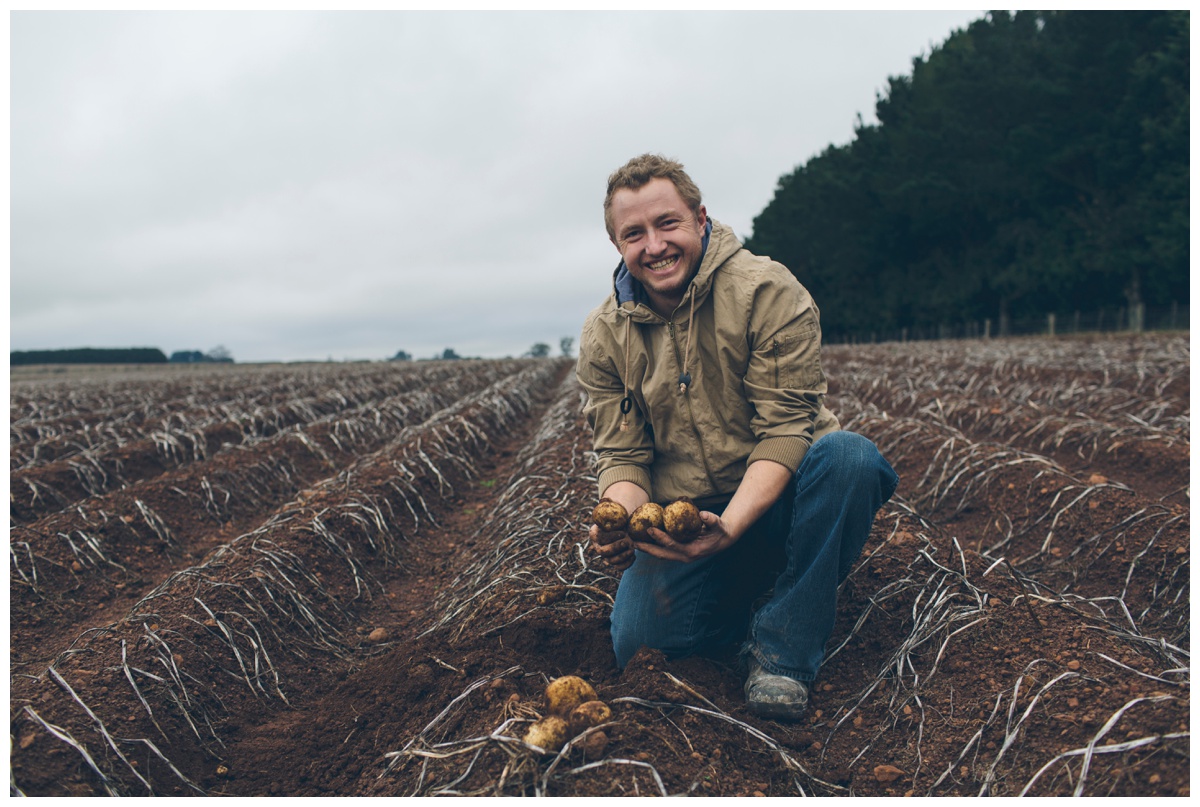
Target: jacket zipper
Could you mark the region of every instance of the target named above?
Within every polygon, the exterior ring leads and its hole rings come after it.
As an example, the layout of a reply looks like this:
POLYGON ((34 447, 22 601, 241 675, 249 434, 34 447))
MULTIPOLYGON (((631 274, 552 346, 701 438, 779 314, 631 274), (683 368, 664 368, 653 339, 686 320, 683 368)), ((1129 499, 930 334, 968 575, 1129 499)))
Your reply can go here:
MULTIPOLYGON (((710 484, 715 487, 715 480, 710 468, 705 450, 703 438, 697 425, 691 402, 691 390, 683 394, 689 418, 699 449, 701 463, 710 484)), ((675 323, 673 319, 668 321, 670 337, 677 367, 682 368, 682 362, 680 357, 676 335, 675 323)), ((694 321, 691 327, 695 327, 694 321)))

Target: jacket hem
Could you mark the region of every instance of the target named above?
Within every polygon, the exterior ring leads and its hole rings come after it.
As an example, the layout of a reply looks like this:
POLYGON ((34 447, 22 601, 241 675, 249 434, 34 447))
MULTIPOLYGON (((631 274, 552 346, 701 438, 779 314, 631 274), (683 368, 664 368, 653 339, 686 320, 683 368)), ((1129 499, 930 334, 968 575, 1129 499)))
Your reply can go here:
POLYGON ((646 470, 638 466, 626 465, 620 465, 608 469, 601 473, 598 479, 598 490, 601 497, 615 482, 630 482, 642 488, 653 501, 650 476, 646 470))
POLYGON ((767 437, 762 440, 755 446, 747 460, 747 465, 759 460, 771 460, 788 468, 792 474, 796 473, 809 447, 809 443, 802 438, 789 436, 767 437))

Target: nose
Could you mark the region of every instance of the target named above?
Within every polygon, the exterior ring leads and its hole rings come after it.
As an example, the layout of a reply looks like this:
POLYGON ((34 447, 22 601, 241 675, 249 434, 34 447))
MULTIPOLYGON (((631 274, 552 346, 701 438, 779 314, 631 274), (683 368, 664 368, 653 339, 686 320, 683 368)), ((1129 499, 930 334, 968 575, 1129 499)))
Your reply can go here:
POLYGON ((666 242, 656 228, 649 228, 646 235, 646 252, 652 255, 656 255, 662 252, 667 246, 666 242))

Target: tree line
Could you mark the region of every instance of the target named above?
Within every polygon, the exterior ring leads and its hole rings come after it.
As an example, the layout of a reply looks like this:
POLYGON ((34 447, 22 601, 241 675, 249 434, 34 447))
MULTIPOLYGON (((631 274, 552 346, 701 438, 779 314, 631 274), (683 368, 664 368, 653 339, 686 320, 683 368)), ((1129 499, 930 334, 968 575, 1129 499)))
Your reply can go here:
POLYGON ((10 351, 10 366, 40 364, 85 364, 164 363, 168 361, 167 356, 159 348, 76 348, 70 349, 19 351, 10 351))
POLYGON ((1010 318, 1113 307, 1164 306, 1188 299, 1189 223, 1189 13, 1185 11, 1105 12, 991 12, 914 61, 911 75, 891 77, 876 103, 877 124, 858 123, 851 143, 830 147, 780 179, 774 198, 755 220, 746 247, 784 263, 812 293, 822 311, 823 331, 834 338, 868 332, 993 319, 1002 333, 1010 318))
POLYGON ((223 346, 219 346, 206 353, 196 350, 173 352, 169 357, 159 348, 142 347, 134 348, 79 348, 23 351, 10 351, 10 366, 41 364, 141 364, 172 363, 230 363, 234 361, 230 352, 223 346))

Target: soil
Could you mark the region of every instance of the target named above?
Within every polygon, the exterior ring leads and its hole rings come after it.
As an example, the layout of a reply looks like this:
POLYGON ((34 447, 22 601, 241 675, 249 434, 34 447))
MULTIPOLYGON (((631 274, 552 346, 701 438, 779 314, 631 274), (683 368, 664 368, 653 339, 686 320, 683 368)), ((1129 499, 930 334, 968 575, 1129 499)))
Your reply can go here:
MULTIPOLYGON (((566 361, 525 360, 474 368, 435 405, 371 431, 344 412, 318 413, 189 462, 140 471, 121 486, 39 512, 14 502, 10 722, 13 791, 27 795, 719 795, 1187 795, 1189 791, 1189 521, 1187 441, 1092 434, 1099 451, 1043 446, 1016 417, 998 441, 992 425, 914 415, 925 403, 893 400, 881 418, 872 381, 900 360, 920 366, 920 346, 829 350, 827 372, 839 381, 829 403, 846 424, 877 441, 902 477, 897 493, 878 515, 864 554, 839 593, 839 620, 805 717, 794 724, 761 719, 746 711, 737 657, 669 659, 647 648, 618 670, 607 633, 617 575, 586 555, 586 522, 597 493, 579 392, 566 361), (528 725, 545 714, 544 686, 559 675, 583 676, 612 710, 612 719, 545 756, 520 741, 528 725), (204 490, 222 478, 231 497, 208 509, 204 490), (323 451, 288 449, 307 440, 323 451)), ((1004 349, 1039 369, 1041 386, 1091 376, 1043 342, 1013 339, 1004 349)), ((1119 357, 1169 354, 1173 343, 1104 343, 1115 368, 1093 383, 1120 387, 1119 357)), ((13 384, 14 409, 27 419, 43 379, 13 384)), ((394 375, 418 370, 393 367, 358 379, 400 396, 394 375)), ((1186 419, 1187 373, 1162 387, 1186 419)), ((98 375, 68 382, 77 410, 98 375)), ((312 382, 338 388, 336 364, 312 382)), ((980 361, 964 343, 961 367, 980 361)))

